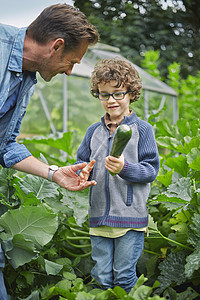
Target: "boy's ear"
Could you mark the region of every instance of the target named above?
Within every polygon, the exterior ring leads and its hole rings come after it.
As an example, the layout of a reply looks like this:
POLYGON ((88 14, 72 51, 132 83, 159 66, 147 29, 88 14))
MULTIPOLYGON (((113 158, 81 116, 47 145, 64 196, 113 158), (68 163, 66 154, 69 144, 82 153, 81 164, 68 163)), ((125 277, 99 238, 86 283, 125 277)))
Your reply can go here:
POLYGON ((134 91, 130 93, 130 103, 133 103, 135 101, 136 97, 136 92, 134 91))
POLYGON ((130 93, 131 99, 134 100, 135 98, 135 92, 131 92, 133 93, 130 93))

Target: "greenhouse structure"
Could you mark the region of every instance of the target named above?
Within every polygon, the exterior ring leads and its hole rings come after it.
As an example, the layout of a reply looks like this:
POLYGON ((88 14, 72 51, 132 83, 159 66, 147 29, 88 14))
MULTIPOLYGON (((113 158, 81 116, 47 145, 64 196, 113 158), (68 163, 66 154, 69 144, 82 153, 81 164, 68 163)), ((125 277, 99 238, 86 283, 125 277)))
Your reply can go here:
MULTIPOLYGON (((172 122, 175 124, 178 119, 178 110, 177 95, 175 91, 169 86, 163 82, 154 77, 145 71, 140 67, 131 62, 140 75, 142 81, 143 95, 144 102, 143 105, 143 116, 146 121, 151 114, 155 114, 161 110, 165 105, 170 106, 169 112, 171 117, 172 122), (150 100, 153 95, 153 98, 155 94, 157 98, 157 106, 150 109, 150 100)), ((95 63, 99 60, 103 58, 121 58, 125 59, 120 53, 120 49, 112 46, 99 43, 96 45, 89 48, 86 54, 83 58, 80 64, 76 64, 73 69, 69 79, 65 74, 60 76, 62 76, 62 83, 63 111, 63 127, 62 131, 65 132, 68 130, 68 117, 69 113, 68 98, 68 82, 71 77, 74 76, 81 78, 87 78, 89 79, 94 68, 95 63)), ((55 133, 56 131, 55 127, 51 119, 50 114, 48 107, 48 100, 43 96, 42 89, 36 85, 36 89, 46 116, 50 124, 52 133, 55 133)))

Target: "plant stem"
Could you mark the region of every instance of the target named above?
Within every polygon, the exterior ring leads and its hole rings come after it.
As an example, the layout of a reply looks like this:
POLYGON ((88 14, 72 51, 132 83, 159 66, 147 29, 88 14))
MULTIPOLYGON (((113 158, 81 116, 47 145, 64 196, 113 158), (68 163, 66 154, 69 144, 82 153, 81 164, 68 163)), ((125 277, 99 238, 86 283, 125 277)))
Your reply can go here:
POLYGON ((169 242, 173 243, 183 248, 190 249, 188 250, 194 251, 194 249, 190 247, 175 241, 166 237, 157 229, 156 230, 160 235, 161 237, 169 242))
POLYGON ((66 236, 66 239, 69 240, 90 240, 90 237, 81 236, 69 237, 71 236, 66 236))
POLYGON ((144 249, 143 250, 144 252, 155 255, 160 256, 161 254, 151 251, 144 249))
POLYGON ((84 254, 76 254, 69 251, 64 248, 63 249, 64 252, 72 257, 81 257, 82 258, 87 257, 91 255, 91 251, 84 254))
POLYGON ((67 243, 73 247, 78 248, 86 248, 91 247, 91 244, 80 245, 79 243, 79 245, 77 244, 71 243, 71 242, 67 240, 67 243))
POLYGON ((88 232, 76 229, 72 227, 69 228, 73 231, 73 232, 85 235, 90 236, 90 234, 88 232))

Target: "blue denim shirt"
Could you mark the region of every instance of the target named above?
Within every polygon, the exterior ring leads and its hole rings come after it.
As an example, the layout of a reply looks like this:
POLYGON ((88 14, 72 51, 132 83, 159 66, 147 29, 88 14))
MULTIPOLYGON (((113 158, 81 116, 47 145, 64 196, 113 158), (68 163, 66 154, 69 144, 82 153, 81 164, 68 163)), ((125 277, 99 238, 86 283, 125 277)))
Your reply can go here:
POLYGON ((8 168, 20 161, 31 155, 24 145, 19 145, 16 141, 21 126, 21 122, 25 114, 27 106, 34 91, 34 86, 37 82, 35 73, 24 71, 22 76, 22 72, 23 50, 24 40, 27 28, 17 28, 12 26, 0 24, 0 110, 4 105, 5 101, 12 95, 14 90, 19 83, 21 83, 18 95, 17 93, 16 105, 3 116, 0 120, 0 164, 4 167, 8 168))

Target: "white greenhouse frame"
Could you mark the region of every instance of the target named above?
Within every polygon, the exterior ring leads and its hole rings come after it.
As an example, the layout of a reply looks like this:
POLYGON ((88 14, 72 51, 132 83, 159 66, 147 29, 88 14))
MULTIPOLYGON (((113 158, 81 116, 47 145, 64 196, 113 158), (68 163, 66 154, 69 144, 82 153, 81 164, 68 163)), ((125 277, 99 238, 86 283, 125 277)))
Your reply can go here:
MULTIPOLYGON (((178 104, 177 95, 175 91, 169 86, 163 82, 154 77, 145 71, 140 67, 131 62, 140 75, 142 82, 142 86, 144 94, 144 117, 146 121, 149 117, 148 92, 154 92, 162 95, 160 103, 158 110, 153 113, 155 113, 162 109, 165 103, 166 97, 168 95, 172 97, 173 105, 173 123, 175 124, 178 119, 178 104)), ((94 68, 95 63, 99 60, 105 58, 121 58, 125 59, 120 53, 120 49, 115 47, 99 43, 94 46, 89 48, 86 54, 83 58, 80 64, 76 64, 73 69, 71 76, 76 76, 81 77, 90 78, 92 72, 94 68)), ((68 102, 67 91, 67 77, 64 73, 63 78, 63 132, 67 131, 68 102)), ((54 134, 56 130, 50 118, 48 107, 40 89, 37 87, 37 91, 44 110, 46 116, 50 123, 51 129, 54 134)))

